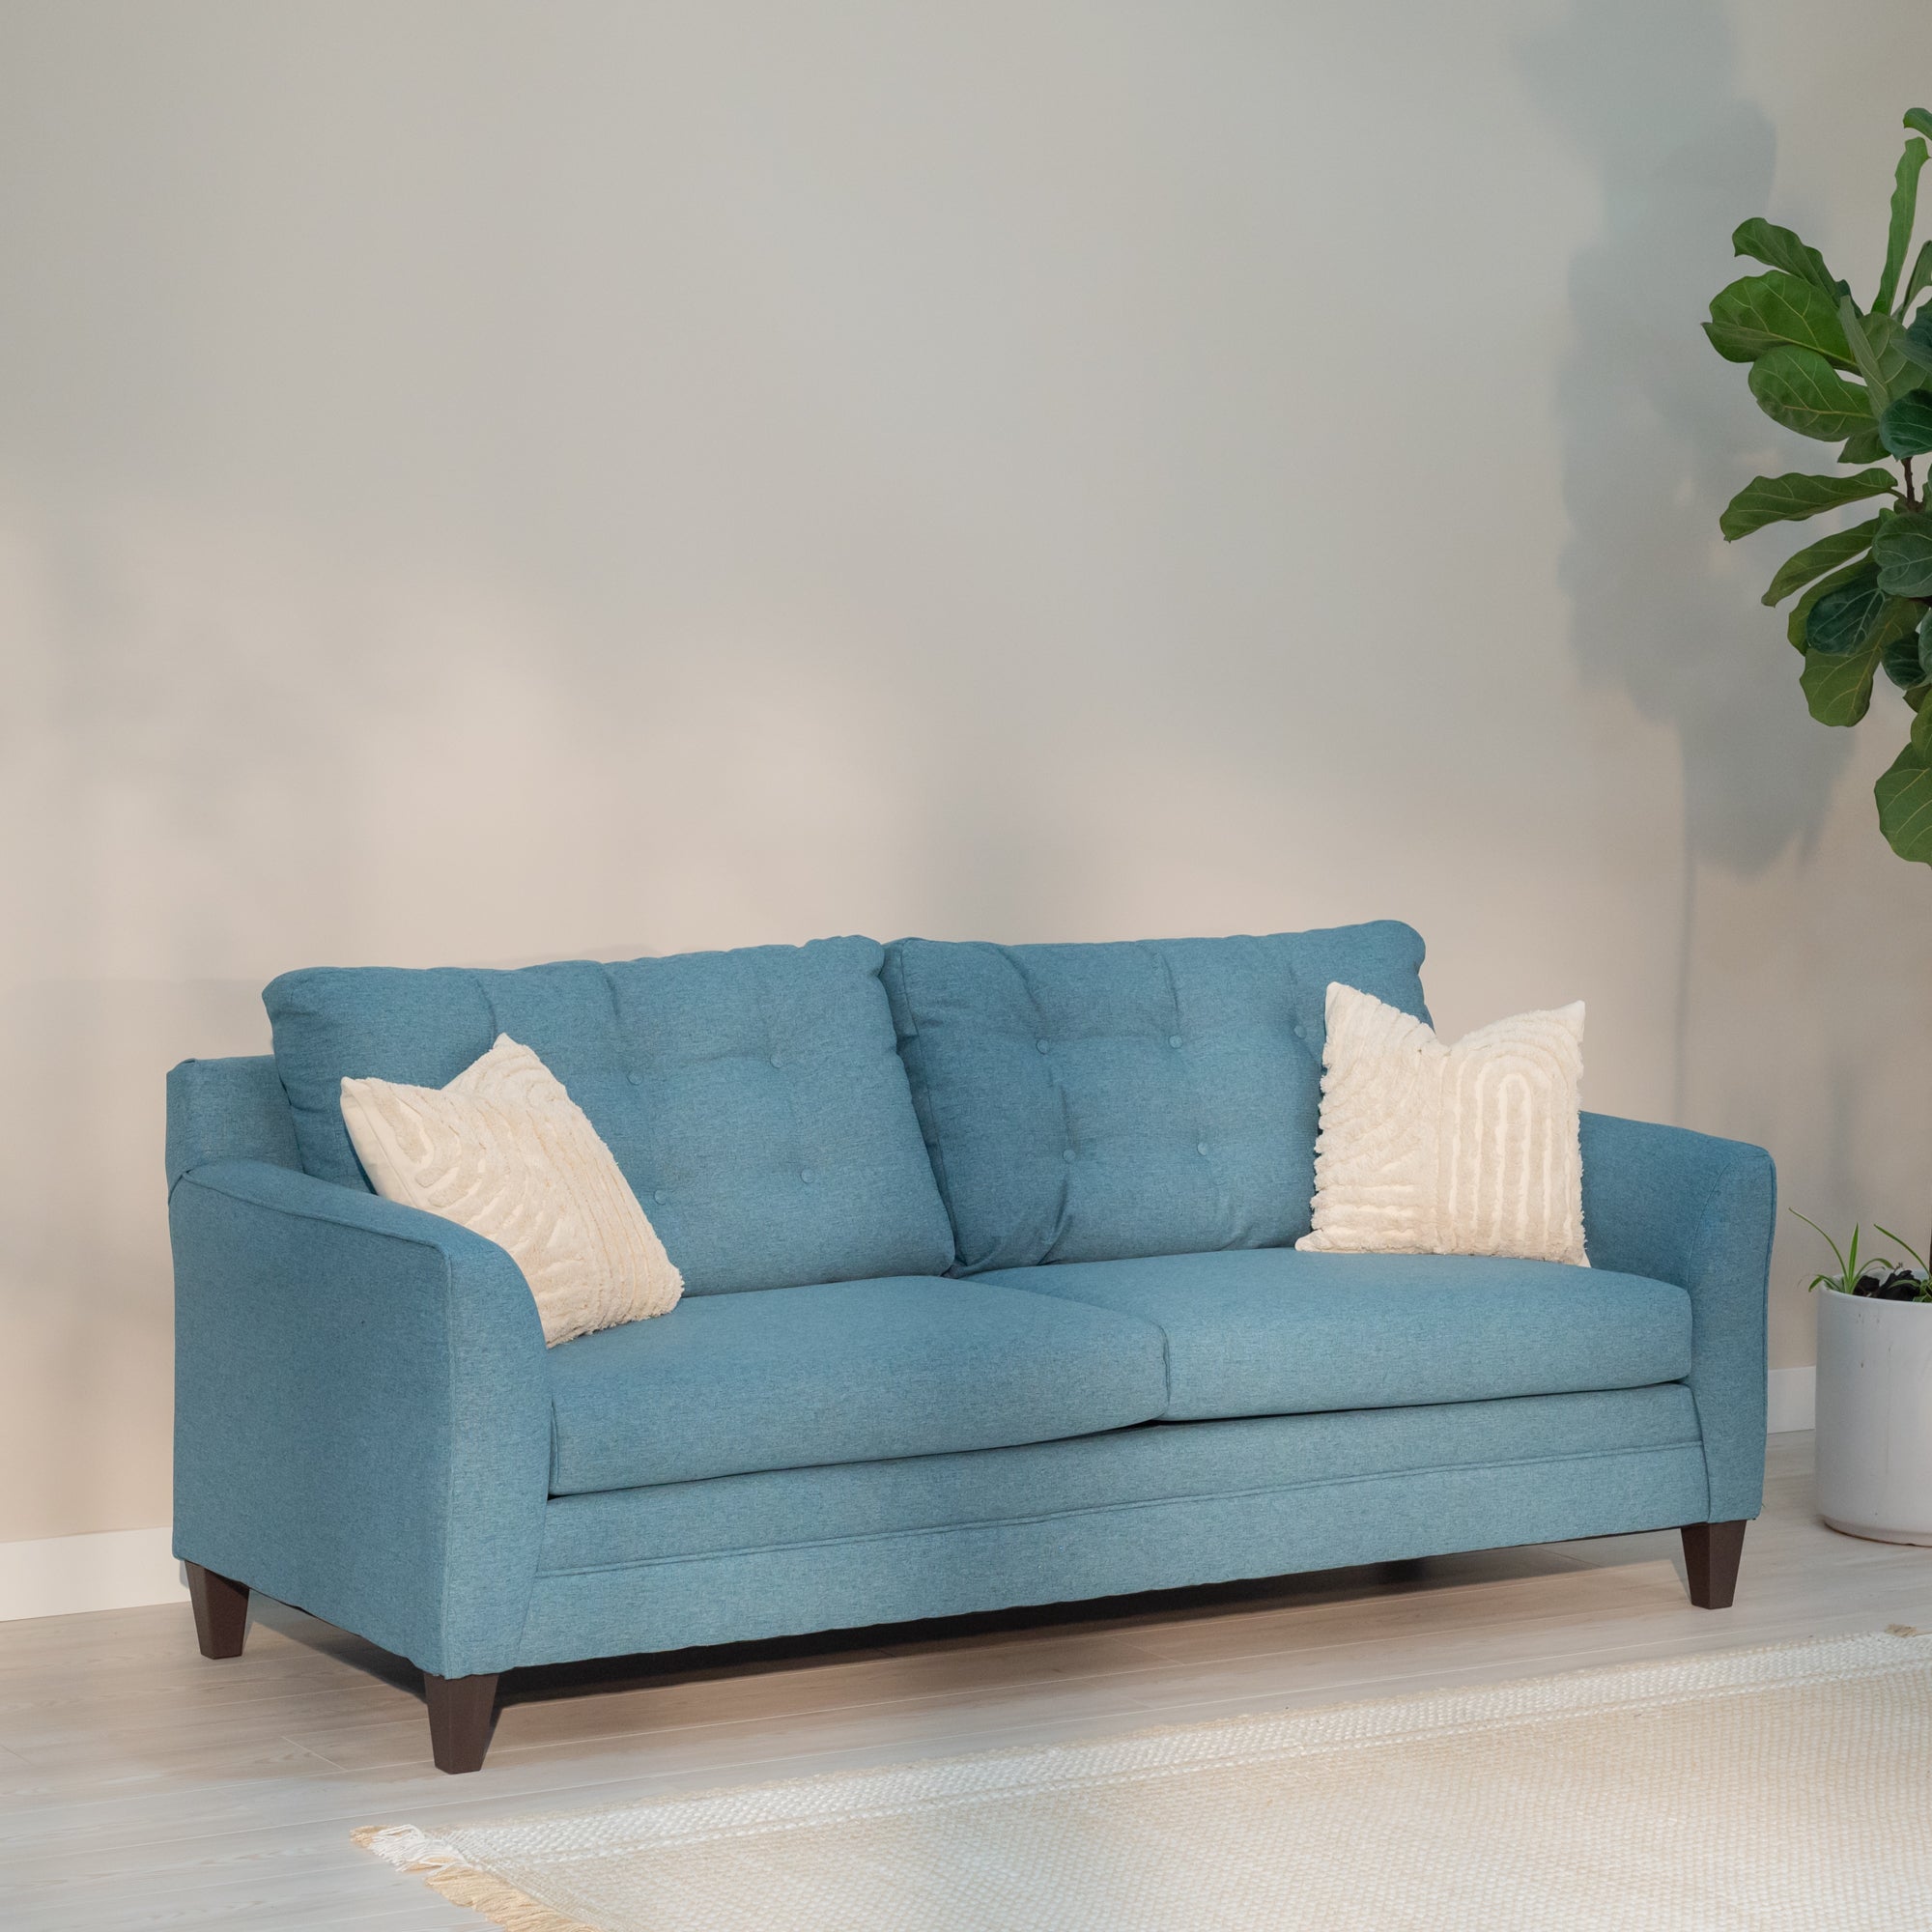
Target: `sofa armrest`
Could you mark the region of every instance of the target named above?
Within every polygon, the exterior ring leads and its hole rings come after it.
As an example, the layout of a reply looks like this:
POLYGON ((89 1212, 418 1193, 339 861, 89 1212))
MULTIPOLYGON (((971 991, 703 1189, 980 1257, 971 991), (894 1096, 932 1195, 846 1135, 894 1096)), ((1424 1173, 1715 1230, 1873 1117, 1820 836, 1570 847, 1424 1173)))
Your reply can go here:
POLYGON ((1776 1175, 1771 1156, 1761 1148, 1681 1129, 1585 1113, 1581 1121, 1584 1228, 1592 1265, 1672 1282, 1688 1291, 1692 1306, 1692 1367, 1690 1383, 1705 1444, 1712 1521, 1753 1518, 1761 1508, 1766 1427, 1766 1295, 1776 1210, 1776 1175))
POLYGON ((499 1670, 514 1662, 536 1566, 548 1491, 552 1402, 539 1314, 519 1267, 502 1249, 447 1220, 264 1161, 231 1160, 195 1167, 179 1179, 169 1201, 176 1279, 175 1553, 360 1634, 444 1678, 499 1670))

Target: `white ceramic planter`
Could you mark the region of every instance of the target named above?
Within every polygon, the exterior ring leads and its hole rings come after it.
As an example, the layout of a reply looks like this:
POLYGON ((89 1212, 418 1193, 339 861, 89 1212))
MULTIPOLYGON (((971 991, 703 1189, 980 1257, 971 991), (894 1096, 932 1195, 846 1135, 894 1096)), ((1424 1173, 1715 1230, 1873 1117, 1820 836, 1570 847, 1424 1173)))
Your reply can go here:
POLYGON ((1932 1545, 1932 1304, 1889 1302, 1820 1289, 1816 1293, 1818 1322, 1816 1410, 1816 1469, 1819 1511, 1830 1526, 1849 1534, 1891 1542, 1932 1545))

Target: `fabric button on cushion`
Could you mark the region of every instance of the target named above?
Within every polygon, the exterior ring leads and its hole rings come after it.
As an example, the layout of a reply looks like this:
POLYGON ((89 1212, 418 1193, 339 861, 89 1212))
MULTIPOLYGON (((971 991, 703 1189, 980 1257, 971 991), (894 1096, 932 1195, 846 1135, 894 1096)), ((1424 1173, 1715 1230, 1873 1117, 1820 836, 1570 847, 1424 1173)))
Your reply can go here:
POLYGON ((922 1277, 855 1282, 688 1299, 659 1320, 605 1331, 549 1351, 554 1409, 554 1493, 582 1493, 765 1470, 922 1456, 1053 1440, 1139 1424, 1159 1414, 1168 1398, 1160 1329, 1136 1317, 1009 1287, 922 1277))
POLYGON ((1403 923, 1382 923, 1297 934, 1096 945, 1019 946, 900 940, 889 949, 884 978, 925 1141, 954 1227, 958 1270, 1287 1244, 1308 1232, 1320 1097, 1322 1001, 1331 980, 1357 986, 1422 1019, 1421 938, 1403 923), (1083 1156, 1071 1173, 1063 1151, 1072 1141, 1083 1156))
POLYGON ((339 1084, 344 1075, 441 1088, 506 1033, 534 1050, 592 1123, 640 1201, 671 1197, 652 1220, 691 1294, 945 1270, 953 1241, 918 1127, 879 976, 883 949, 867 938, 840 938, 805 945, 650 958, 620 964, 565 962, 512 971, 316 969, 282 976, 266 989, 278 1070, 292 1107, 305 1171, 353 1186, 366 1185, 340 1118, 339 1084), (796 1178, 809 1163, 817 1184, 806 1193, 796 1178), (769 1078, 774 1054, 785 1062, 782 1079, 769 1078))
POLYGON ((1163 1419, 1189 1420, 1417 1405, 1646 1386, 1684 1378, 1692 1365, 1690 1298, 1680 1287, 1637 1276, 1538 1261, 1439 1256, 1339 1255, 1265 1249, 1002 1271, 980 1278, 1155 1323, 1166 1336, 1171 1394, 1163 1419))

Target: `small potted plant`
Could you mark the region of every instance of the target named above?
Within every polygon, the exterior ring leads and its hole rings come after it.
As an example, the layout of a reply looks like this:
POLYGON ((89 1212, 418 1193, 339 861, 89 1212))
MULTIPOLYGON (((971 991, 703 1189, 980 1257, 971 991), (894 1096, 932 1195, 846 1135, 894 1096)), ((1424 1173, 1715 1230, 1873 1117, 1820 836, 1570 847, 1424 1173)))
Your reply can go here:
POLYGON ((1932 1270, 1911 1246, 1882 1227, 1877 1232, 1910 1257, 1911 1266, 1881 1256, 1861 1261, 1858 1228, 1844 1251, 1807 1217, 1799 1215, 1827 1240, 1837 1263, 1837 1273, 1820 1272, 1808 1286, 1818 1291, 1816 1466, 1818 1505, 1826 1523, 1845 1533, 1890 1542, 1932 1545, 1932 1270))

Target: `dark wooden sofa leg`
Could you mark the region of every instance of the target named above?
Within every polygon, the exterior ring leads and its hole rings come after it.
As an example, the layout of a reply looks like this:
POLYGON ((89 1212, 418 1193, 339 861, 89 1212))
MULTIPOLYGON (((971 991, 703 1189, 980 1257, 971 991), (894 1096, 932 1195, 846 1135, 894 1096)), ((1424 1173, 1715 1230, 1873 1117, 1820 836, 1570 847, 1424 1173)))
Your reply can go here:
POLYGON ((1708 1609, 1727 1608, 1733 1605, 1747 1524, 1745 1520, 1685 1524, 1682 1533, 1690 1598, 1693 1605, 1708 1609))
POLYGON ((185 1564, 200 1651, 205 1658, 215 1660, 238 1658, 242 1652, 246 1629, 249 1586, 230 1579, 189 1561, 185 1564))
POLYGON ((424 1673, 434 1762, 444 1773, 459 1774, 476 1771, 482 1767, 491 1738, 498 1680, 495 1673, 449 1679, 424 1673))

